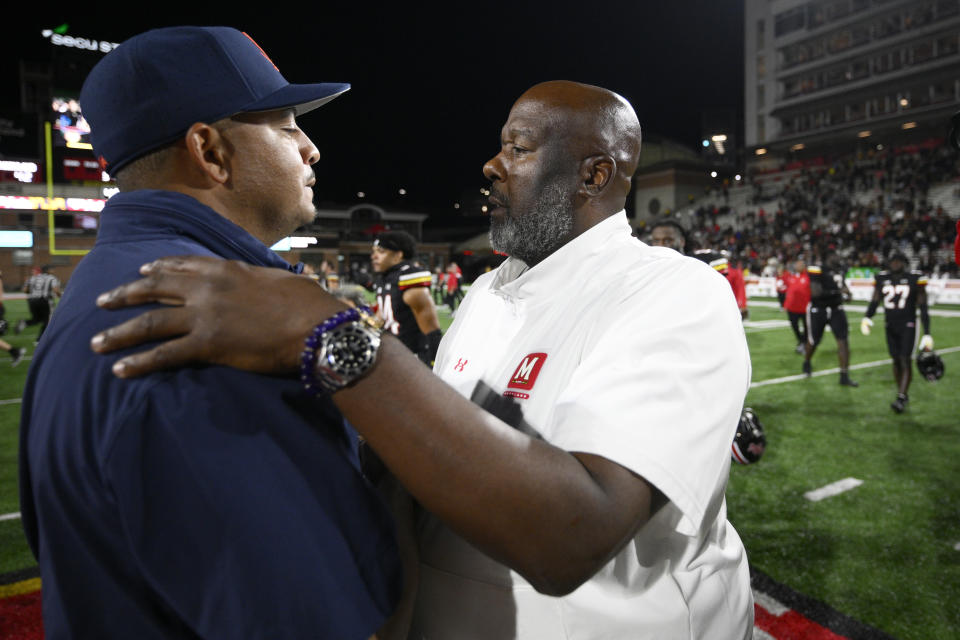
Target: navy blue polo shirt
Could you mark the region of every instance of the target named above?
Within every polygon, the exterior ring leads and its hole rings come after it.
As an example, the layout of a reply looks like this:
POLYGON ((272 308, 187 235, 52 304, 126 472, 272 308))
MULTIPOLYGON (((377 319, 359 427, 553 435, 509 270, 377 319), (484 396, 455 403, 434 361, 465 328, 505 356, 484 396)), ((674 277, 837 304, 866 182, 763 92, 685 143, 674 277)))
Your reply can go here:
POLYGON ((93 353, 88 344, 94 333, 141 313, 145 307, 110 312, 95 307, 98 294, 136 278, 141 264, 169 255, 207 255, 284 269, 294 268, 242 229, 185 194, 147 190, 116 194, 104 207, 96 246, 77 266, 32 361, 23 400, 19 468, 23 525, 41 570, 44 624, 47 638, 368 638, 393 610, 401 588, 399 559, 389 512, 361 474, 349 429, 329 398, 310 398, 295 377, 264 376, 216 366, 193 366, 130 380, 115 379, 109 368, 124 352, 104 356, 93 353))

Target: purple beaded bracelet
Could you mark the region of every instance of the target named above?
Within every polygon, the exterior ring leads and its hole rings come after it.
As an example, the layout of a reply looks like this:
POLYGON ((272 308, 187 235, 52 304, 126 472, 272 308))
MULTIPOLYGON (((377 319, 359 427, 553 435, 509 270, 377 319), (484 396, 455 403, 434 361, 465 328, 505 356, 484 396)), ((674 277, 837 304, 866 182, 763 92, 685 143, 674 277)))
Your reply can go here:
POLYGON ((301 379, 308 393, 315 395, 323 394, 327 391, 317 380, 315 376, 315 370, 317 350, 325 333, 342 324, 360 319, 360 314, 356 309, 352 308, 337 313, 317 325, 305 340, 305 348, 301 355, 301 364, 300 369, 301 379))

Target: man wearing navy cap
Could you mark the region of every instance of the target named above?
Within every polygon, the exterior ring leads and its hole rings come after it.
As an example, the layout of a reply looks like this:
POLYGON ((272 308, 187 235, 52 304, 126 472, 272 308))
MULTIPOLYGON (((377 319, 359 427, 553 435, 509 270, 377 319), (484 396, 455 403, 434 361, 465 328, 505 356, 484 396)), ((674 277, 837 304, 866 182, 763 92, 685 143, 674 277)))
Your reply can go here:
POLYGON ((134 278, 143 262, 172 253, 207 256, 300 273, 267 248, 313 218, 313 169, 319 151, 297 125, 296 117, 344 93, 349 84, 290 85, 252 38, 230 27, 176 27, 149 31, 126 41, 91 70, 80 97, 95 149, 121 189, 104 207, 96 245, 79 265, 32 363, 24 395, 20 439, 20 484, 24 529, 41 568, 45 633, 55 638, 369 638, 393 611, 399 594, 400 567, 391 517, 358 468, 355 438, 328 397, 313 397, 297 380, 248 373, 213 365, 148 376, 131 385, 111 375, 113 360, 91 354, 87 341, 115 319, 94 304, 99 291, 134 278))

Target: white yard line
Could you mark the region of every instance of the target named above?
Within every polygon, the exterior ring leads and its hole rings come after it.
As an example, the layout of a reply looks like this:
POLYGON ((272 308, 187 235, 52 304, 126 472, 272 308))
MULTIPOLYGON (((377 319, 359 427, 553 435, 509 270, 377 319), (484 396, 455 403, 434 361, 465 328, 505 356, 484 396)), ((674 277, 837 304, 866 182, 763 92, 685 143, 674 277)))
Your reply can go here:
MULTIPOLYGON (((934 307, 929 309, 930 316, 948 317, 955 318, 960 317, 960 310, 946 309, 938 309, 934 307)), ((778 301, 759 300, 754 301, 748 301, 748 306, 762 307, 779 309, 780 305, 778 301)), ((844 303, 844 309, 848 311, 865 312, 867 308, 867 304, 856 304, 844 303)))
POLYGON ((827 498, 832 497, 853 489, 863 484, 863 480, 849 477, 844 479, 804 493, 804 497, 813 502, 817 502, 827 498))
POLYGON ((21 512, 14 512, 12 513, 4 514, 0 514, 0 521, 12 520, 21 519, 21 512))
MULTIPOLYGON (((750 388, 752 388, 801 380, 807 378, 806 374, 801 374, 755 382, 751 382, 750 388)), ((854 370, 870 368, 892 364, 892 360, 888 358, 883 360, 851 365, 849 369, 854 370)), ((840 373, 840 368, 832 368, 812 372, 812 377, 816 377, 840 373)), ((936 350, 936 354, 945 354, 960 351, 960 346, 936 350)))

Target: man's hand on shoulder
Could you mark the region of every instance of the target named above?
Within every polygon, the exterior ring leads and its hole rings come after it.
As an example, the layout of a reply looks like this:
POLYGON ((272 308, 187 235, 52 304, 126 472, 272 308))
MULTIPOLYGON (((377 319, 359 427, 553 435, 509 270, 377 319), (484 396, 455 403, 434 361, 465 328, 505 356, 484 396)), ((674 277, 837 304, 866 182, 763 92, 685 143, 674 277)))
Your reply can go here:
POLYGON ((102 294, 97 301, 97 305, 108 310, 158 302, 170 306, 148 311, 131 320, 97 334, 91 341, 91 348, 99 354, 154 341, 165 340, 153 348, 121 359, 113 367, 118 377, 134 377, 195 362, 210 362, 263 373, 286 373, 297 371, 304 340, 315 324, 347 307, 306 277, 275 268, 254 267, 241 262, 204 257, 187 256, 160 259, 141 267, 143 278, 102 294))

